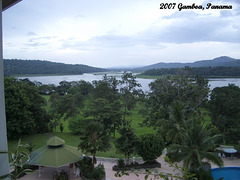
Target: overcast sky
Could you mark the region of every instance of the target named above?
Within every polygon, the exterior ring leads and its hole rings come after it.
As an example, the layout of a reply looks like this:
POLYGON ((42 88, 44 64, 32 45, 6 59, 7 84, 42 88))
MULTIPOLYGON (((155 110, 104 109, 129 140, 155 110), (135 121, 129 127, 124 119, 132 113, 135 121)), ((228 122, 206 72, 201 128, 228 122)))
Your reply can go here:
POLYGON ((55 62, 61 62, 69 64, 84 64, 97 67, 119 67, 148 65, 160 62, 193 62, 199 60, 211 59, 221 56, 228 56, 240 59, 240 0, 226 0, 222 1, 208 0, 196 0, 192 1, 186 0, 178 0, 172 1, 164 0, 22 0, 21 2, 3 12, 3 55, 5 59, 10 59, 47 60, 55 62), (178 7, 179 3, 186 5, 192 5, 192 3, 205 7, 209 2, 215 5, 232 5, 233 9, 229 10, 203 9, 205 10, 183 10, 179 11, 178 7), (160 4, 169 2, 176 2, 176 7, 172 10, 167 9, 159 10, 160 4))

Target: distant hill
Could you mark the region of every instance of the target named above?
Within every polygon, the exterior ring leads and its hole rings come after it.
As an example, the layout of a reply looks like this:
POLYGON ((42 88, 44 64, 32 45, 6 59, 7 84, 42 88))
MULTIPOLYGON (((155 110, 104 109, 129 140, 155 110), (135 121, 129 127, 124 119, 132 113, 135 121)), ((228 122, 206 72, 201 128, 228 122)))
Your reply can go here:
POLYGON ((71 64, 57 63, 48 61, 32 60, 13 60, 5 59, 4 62, 4 72, 5 76, 14 75, 35 74, 79 74, 97 72, 102 72, 107 71, 106 69, 98 68, 85 65, 77 64, 73 65, 71 64))
POLYGON ((185 66, 194 67, 213 67, 224 66, 222 67, 231 66, 240 66, 240 59, 236 59, 229 57, 225 56, 221 56, 221 57, 216 58, 212 60, 204 60, 198 61, 191 63, 165 63, 161 62, 156 64, 151 65, 138 68, 134 69, 134 71, 145 71, 151 69, 171 68, 184 68, 185 66))

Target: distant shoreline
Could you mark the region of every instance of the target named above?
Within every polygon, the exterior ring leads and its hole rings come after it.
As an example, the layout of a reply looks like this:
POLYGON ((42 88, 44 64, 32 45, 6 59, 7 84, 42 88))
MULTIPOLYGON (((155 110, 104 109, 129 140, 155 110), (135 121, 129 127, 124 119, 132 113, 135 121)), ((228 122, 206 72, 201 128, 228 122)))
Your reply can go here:
MULTIPOLYGON (((81 75, 85 74, 85 73, 81 74, 26 74, 14 75, 11 76, 15 77, 31 77, 48 76, 66 76, 77 75, 81 75)), ((163 76, 159 76, 143 75, 136 75, 136 78, 147 79, 157 79, 163 76)), ((205 78, 209 78, 207 79, 213 78, 211 79, 224 78, 240 78, 240 76, 202 76, 205 78)), ((104 72, 101 72, 97 73, 86 73, 86 74, 101 75, 110 74, 112 73, 116 74, 120 74, 123 72, 108 72, 102 73, 104 72)))
MULTIPOLYGON (((240 76, 202 76, 205 78, 209 78, 207 79, 214 78, 212 79, 223 78, 240 78, 240 76)), ((163 76, 158 76, 144 75, 138 75, 135 77, 145 79, 157 79, 163 76)))

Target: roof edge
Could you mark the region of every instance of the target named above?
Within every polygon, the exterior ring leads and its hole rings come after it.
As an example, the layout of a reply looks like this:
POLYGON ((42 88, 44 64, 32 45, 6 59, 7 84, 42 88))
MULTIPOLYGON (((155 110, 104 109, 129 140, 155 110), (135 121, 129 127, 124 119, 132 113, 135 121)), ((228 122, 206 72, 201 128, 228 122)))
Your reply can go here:
POLYGON ((2 7, 2 12, 9 8, 13 6, 23 0, 15 0, 15 1, 9 4, 5 4, 7 5, 3 4, 2 7))

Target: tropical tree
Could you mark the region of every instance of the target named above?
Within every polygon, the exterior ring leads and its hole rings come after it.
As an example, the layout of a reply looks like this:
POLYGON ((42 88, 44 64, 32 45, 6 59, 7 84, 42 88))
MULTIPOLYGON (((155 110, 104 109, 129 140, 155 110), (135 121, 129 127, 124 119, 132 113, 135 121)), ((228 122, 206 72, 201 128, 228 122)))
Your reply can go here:
POLYGON ((70 131, 74 134, 81 134, 81 133, 84 129, 86 127, 84 127, 89 119, 85 118, 80 114, 77 115, 73 117, 69 118, 68 123, 68 127, 70 131))
POLYGON ((11 77, 5 77, 5 97, 6 109, 7 129, 8 133, 7 134, 9 138, 15 138, 25 134, 39 133, 43 133, 48 131, 48 123, 51 117, 42 106, 46 103, 45 99, 39 95, 38 89, 34 85, 34 83, 30 83, 29 80, 20 81, 15 78, 11 77))
POLYGON ((188 122, 188 126, 187 126, 186 130, 181 132, 182 139, 182 143, 180 144, 175 144, 171 145, 168 149, 168 153, 172 154, 171 159, 175 161, 183 161, 184 163, 184 167, 188 169, 188 170, 192 170, 195 171, 203 165, 203 160, 205 159, 211 161, 221 167, 223 163, 222 159, 213 152, 210 152, 216 148, 216 144, 217 140, 222 136, 218 134, 216 135, 210 136, 210 132, 208 128, 208 125, 203 126, 203 125, 202 121, 198 119, 194 119, 194 120, 188 122))
POLYGON ((142 90, 138 89, 137 88, 137 87, 141 87, 141 83, 140 85, 136 80, 136 77, 133 76, 132 73, 123 72, 125 73, 122 75, 122 79, 120 82, 121 87, 120 89, 120 93, 121 91, 124 106, 123 123, 127 124, 126 123, 126 118, 127 112, 135 107, 137 101, 136 100, 136 96, 142 96, 143 94, 142 90))
POLYGON ((149 96, 146 107, 148 108, 145 124, 156 127, 159 127, 161 124, 161 119, 169 119, 169 113, 168 109, 172 104, 173 102, 178 100, 182 102, 186 110, 186 116, 191 115, 191 113, 204 104, 208 100, 209 88, 207 80, 199 76, 179 75, 174 76, 164 76, 160 78, 149 84, 150 90, 149 96))
POLYGON ((93 89, 93 85, 89 82, 83 81, 85 80, 81 80, 79 81, 75 81, 71 82, 71 88, 66 92, 71 94, 80 93, 85 97, 86 96, 87 96, 92 93, 93 89))
POLYGON ((121 153, 125 155, 129 162, 130 155, 135 152, 136 148, 137 141, 137 137, 133 130, 130 126, 131 125, 126 125, 122 127, 119 130, 120 137, 116 139, 114 143, 117 150, 117 153, 121 153))
POLYGON ((119 100, 120 98, 118 87, 119 83, 120 83, 119 80, 115 79, 117 78, 115 77, 104 75, 102 80, 98 81, 93 81, 94 88, 93 93, 94 98, 102 98, 106 99, 111 103, 119 100))
POLYGON ((240 108, 239 104, 240 100, 240 88, 237 86, 233 84, 229 84, 228 86, 214 88, 210 96, 209 107, 209 111, 210 109, 213 124, 218 128, 220 132, 224 132, 223 133, 228 139, 228 141, 236 143, 240 138, 240 108))
POLYGON ((66 119, 75 115, 79 112, 79 108, 83 107, 84 98, 82 94, 80 93, 70 94, 60 95, 57 93, 52 93, 50 97, 51 107, 52 114, 58 114, 62 117, 64 116, 65 120, 66 119))
POLYGON ((121 126, 122 124, 122 117, 121 106, 120 102, 116 100, 112 102, 106 99, 102 98, 96 98, 98 99, 94 99, 90 104, 88 111, 86 111, 85 116, 86 117, 93 117, 94 119, 102 124, 103 124, 105 130, 108 130, 109 132, 113 132, 115 137, 115 130, 121 126))
POLYGON ((174 102, 173 103, 169 108, 169 118, 167 119, 162 119, 160 122, 160 132, 163 137, 165 137, 166 141, 169 142, 177 143, 177 144, 181 143, 181 133, 184 131, 187 124, 187 120, 185 116, 185 110, 183 104, 178 100, 174 102))
POLYGON ((93 95, 94 99, 90 104, 88 111, 86 112, 86 116, 92 115, 97 121, 99 121, 103 124, 105 129, 109 129, 111 133, 114 133, 114 138, 115 136, 115 132, 122 124, 122 108, 118 86, 120 82, 115 77, 104 75, 102 80, 97 81, 93 81, 94 90, 93 91, 93 95))
POLYGON ((93 164, 96 164, 97 162, 96 157, 96 153, 100 151, 104 151, 104 152, 110 149, 111 146, 110 141, 110 137, 109 137, 107 132, 105 131, 103 126, 101 123, 94 121, 89 121, 91 122, 87 122, 84 128, 81 133, 80 138, 80 143, 77 147, 87 153, 91 153, 93 156, 93 164))

